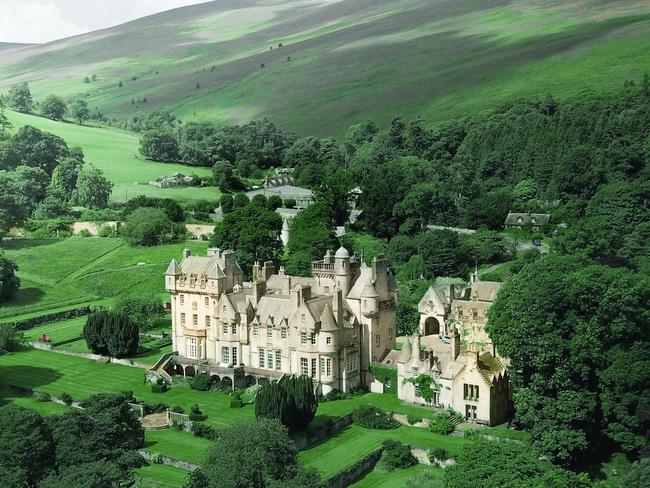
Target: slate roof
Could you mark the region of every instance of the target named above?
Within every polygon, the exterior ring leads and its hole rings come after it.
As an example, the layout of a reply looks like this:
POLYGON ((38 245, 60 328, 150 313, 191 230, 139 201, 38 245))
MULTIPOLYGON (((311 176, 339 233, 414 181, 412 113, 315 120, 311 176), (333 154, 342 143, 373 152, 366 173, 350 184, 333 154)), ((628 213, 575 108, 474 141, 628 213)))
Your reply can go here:
POLYGON ((204 275, 209 278, 225 278, 226 276, 222 269, 219 266, 216 257, 197 256, 188 256, 181 262, 180 267, 182 274, 192 274, 196 276, 202 276, 204 275))
POLYGON ((550 219, 550 214, 526 213, 514 213, 510 212, 506 218, 505 223, 506 226, 521 226, 529 224, 541 226, 547 225, 550 219))

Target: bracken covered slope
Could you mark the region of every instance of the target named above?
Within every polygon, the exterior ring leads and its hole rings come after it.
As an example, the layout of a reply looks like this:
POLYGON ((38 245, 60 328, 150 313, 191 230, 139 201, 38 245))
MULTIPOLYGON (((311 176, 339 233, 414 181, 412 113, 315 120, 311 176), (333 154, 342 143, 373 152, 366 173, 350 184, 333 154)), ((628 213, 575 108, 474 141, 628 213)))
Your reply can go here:
POLYGON ((393 115, 421 116, 434 123, 488 107, 512 97, 551 93, 560 99, 586 89, 617 90, 628 79, 639 80, 650 67, 650 3, 646 0, 540 0, 220 0, 157 14, 115 27, 38 46, 0 46, 0 93, 16 82, 29 81, 37 101, 54 92, 66 97, 83 96, 108 117, 122 118, 158 109, 172 110, 184 120, 212 120, 222 123, 237 123, 265 116, 298 134, 339 135, 350 125, 368 117, 385 124, 393 115), (83 82, 95 73, 97 82, 83 82))

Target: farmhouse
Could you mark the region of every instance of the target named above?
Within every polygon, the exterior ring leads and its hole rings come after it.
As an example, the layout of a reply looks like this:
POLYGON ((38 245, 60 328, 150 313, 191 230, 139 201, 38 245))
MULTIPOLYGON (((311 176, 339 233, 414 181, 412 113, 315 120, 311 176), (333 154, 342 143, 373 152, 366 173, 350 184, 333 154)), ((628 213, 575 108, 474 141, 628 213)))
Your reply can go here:
POLYGON ((206 372, 233 386, 267 382, 289 374, 305 374, 312 378, 318 392, 325 394, 334 389, 346 392, 372 381, 369 369, 371 363, 382 360, 395 346, 395 308, 398 296, 396 283, 383 256, 378 256, 369 267, 342 247, 334 254, 328 251, 323 259, 312 264, 313 277, 291 277, 281 268, 276 272, 272 262, 253 265, 252 282, 246 283, 233 251, 209 249, 207 256, 192 256, 186 248, 182 261, 172 260, 165 274, 165 285, 171 296, 173 350, 177 352, 171 372, 188 376, 201 372, 206 372))
POLYGON ((420 315, 419 332, 414 338, 407 338, 401 351, 392 351, 383 363, 397 367, 398 398, 415 403, 427 404, 415 384, 405 380, 424 374, 431 376, 439 387, 439 392, 435 393, 431 404, 443 407, 450 407, 464 415, 467 421, 495 425, 509 418, 511 405, 511 386, 506 368, 507 360, 500 357, 485 330, 486 312, 494 300, 501 284, 496 282, 481 282, 476 274, 470 279, 470 286, 458 293, 453 286, 430 287, 418 305, 420 315))

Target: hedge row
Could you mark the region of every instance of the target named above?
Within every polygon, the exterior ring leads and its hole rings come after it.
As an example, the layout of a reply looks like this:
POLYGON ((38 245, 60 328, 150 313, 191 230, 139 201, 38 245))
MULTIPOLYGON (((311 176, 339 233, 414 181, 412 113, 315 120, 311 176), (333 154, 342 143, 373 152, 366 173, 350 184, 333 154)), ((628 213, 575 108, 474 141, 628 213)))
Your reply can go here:
POLYGON ((84 306, 82 307, 53 313, 29 318, 24 320, 4 323, 3 325, 9 325, 13 327, 17 330, 27 330, 37 326, 52 322, 70 319, 89 314, 93 309, 93 306, 84 306))

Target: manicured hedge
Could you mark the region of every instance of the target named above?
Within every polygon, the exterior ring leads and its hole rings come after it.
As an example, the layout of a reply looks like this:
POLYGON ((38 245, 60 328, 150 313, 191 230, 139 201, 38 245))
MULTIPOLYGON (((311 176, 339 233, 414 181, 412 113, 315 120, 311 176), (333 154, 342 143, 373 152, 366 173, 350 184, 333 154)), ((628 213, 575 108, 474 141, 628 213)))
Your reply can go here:
POLYGON ((87 315, 93 311, 94 307, 90 306, 84 306, 82 307, 53 313, 29 318, 21 321, 9 322, 5 322, 4 324, 12 326, 17 330, 27 330, 43 324, 70 319, 82 316, 87 315))

